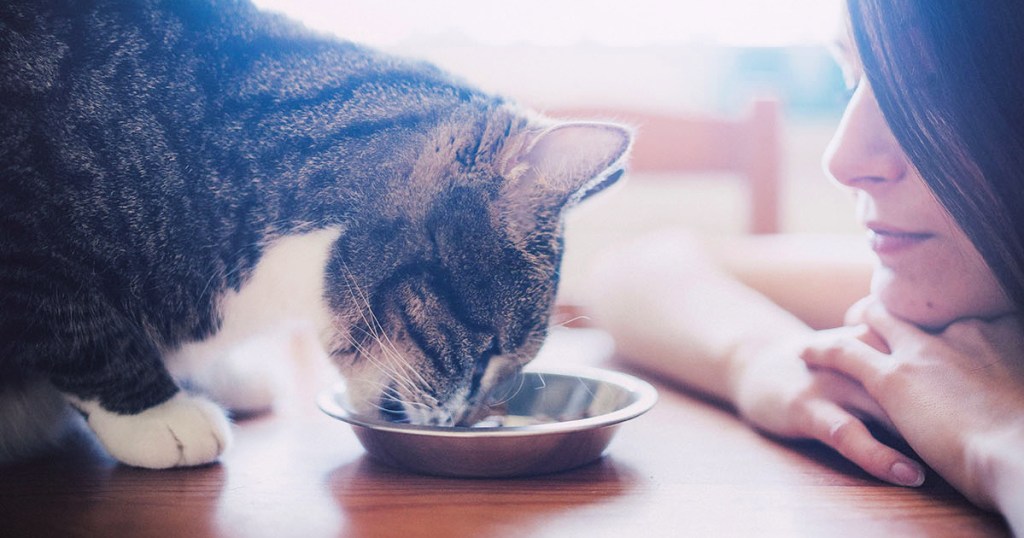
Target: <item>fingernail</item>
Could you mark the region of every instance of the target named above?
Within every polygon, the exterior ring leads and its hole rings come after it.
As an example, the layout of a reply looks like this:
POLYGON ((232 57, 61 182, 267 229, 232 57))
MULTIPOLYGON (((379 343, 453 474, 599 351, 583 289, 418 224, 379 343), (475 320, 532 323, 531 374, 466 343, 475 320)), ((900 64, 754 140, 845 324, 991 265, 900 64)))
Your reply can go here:
POLYGON ((910 464, 902 461, 893 464, 890 470, 891 474, 897 483, 905 486, 914 487, 922 485, 925 477, 923 471, 915 465, 910 464))

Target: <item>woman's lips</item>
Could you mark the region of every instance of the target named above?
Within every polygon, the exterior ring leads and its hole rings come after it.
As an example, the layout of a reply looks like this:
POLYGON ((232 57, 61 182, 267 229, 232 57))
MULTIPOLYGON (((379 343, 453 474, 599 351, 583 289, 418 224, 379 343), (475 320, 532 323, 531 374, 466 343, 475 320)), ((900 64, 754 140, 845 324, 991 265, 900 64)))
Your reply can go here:
POLYGON ((879 255, 890 255, 899 253, 912 248, 924 242, 933 237, 931 233, 911 232, 880 227, 874 227, 869 225, 868 234, 869 242, 872 249, 879 255))

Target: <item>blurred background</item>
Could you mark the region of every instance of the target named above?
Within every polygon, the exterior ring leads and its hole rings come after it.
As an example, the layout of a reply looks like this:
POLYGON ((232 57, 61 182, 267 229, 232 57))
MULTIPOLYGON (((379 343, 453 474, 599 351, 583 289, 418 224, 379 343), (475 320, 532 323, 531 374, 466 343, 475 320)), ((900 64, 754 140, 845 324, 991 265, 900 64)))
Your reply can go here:
MULTIPOLYGON (((402 55, 427 59, 477 86, 547 112, 585 109, 605 119, 622 119, 638 125, 638 149, 672 154, 675 148, 694 146, 693 139, 671 130, 677 119, 691 117, 712 120, 738 121, 750 115, 755 101, 770 101, 770 137, 761 130, 751 143, 740 144, 740 171, 714 170, 683 171, 635 161, 625 183, 579 206, 568 215, 564 285, 570 289, 603 247, 661 227, 682 227, 705 236, 737 236, 755 231, 788 234, 859 236, 851 196, 826 179, 820 159, 841 114, 846 95, 841 76, 826 47, 840 29, 842 0, 599 0, 578 1, 520 0, 509 2, 450 0, 255 0, 259 7, 288 14, 310 27, 402 55), (764 195, 751 196, 751 178, 743 176, 759 165, 771 184, 764 195), (776 217, 767 229, 754 227, 753 206, 764 201, 776 217), (760 152, 762 164, 750 163, 745 155, 760 152), (662 130, 659 118, 671 118, 662 130)), ((708 152, 726 144, 719 141, 695 152, 708 152)))

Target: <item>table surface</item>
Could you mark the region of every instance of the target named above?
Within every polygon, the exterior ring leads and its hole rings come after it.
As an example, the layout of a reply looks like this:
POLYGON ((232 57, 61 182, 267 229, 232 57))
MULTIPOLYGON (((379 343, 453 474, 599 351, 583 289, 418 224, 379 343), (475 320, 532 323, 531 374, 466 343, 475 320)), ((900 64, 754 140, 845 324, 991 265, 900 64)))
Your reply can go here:
MULTIPOLYGON (((538 477, 507 479, 452 479, 415 475, 381 465, 367 456, 349 427, 319 412, 307 387, 326 388, 333 382, 318 363, 303 362, 294 368, 296 383, 271 414, 235 423, 235 444, 218 464, 192 469, 152 471, 117 465, 86 434, 75 436, 58 452, 32 462, 0 466, 0 535, 9 536, 402 536, 858 536, 1010 536, 1002 518, 975 508, 933 474, 921 489, 892 487, 874 479, 815 443, 780 444, 753 431, 728 411, 659 382, 659 402, 649 413, 622 425, 602 459, 574 470, 538 477)), ((578 362, 629 371, 612 357, 610 338, 594 330, 564 329, 554 333, 538 362, 578 362)))

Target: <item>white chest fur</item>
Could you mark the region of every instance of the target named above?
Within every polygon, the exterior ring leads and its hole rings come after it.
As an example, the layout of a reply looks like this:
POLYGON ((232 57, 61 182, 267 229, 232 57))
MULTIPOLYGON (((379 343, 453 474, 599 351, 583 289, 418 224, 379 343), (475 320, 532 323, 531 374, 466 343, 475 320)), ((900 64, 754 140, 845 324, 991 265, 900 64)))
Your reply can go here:
MULTIPOLYGON (((321 336, 330 326, 330 315, 324 296, 324 272, 331 246, 340 234, 340 229, 327 229, 305 234, 281 238, 268 246, 246 284, 237 292, 230 292, 221 298, 222 328, 207 340, 187 343, 164 354, 164 361, 171 373, 180 379, 187 379, 215 402, 232 411, 244 414, 264 411, 270 407, 282 389, 280 385, 287 362, 294 354, 294 334, 314 331, 321 336)), ((199 395, 179 393, 171 399, 132 416, 108 412, 98 402, 73 399, 79 409, 87 413, 88 423, 110 453, 123 462, 142 467, 157 468, 194 465, 213 461, 224 451, 232 437, 221 408, 199 395)))
POLYGON ((308 233, 280 238, 267 247, 249 279, 238 292, 229 292, 219 301, 222 324, 218 332, 206 340, 187 343, 165 355, 165 361, 172 374, 183 377, 229 355, 241 345, 299 327, 313 331, 322 338, 330 328, 331 314, 324 297, 324 273, 331 246, 339 236, 340 228, 329 228, 308 233))

